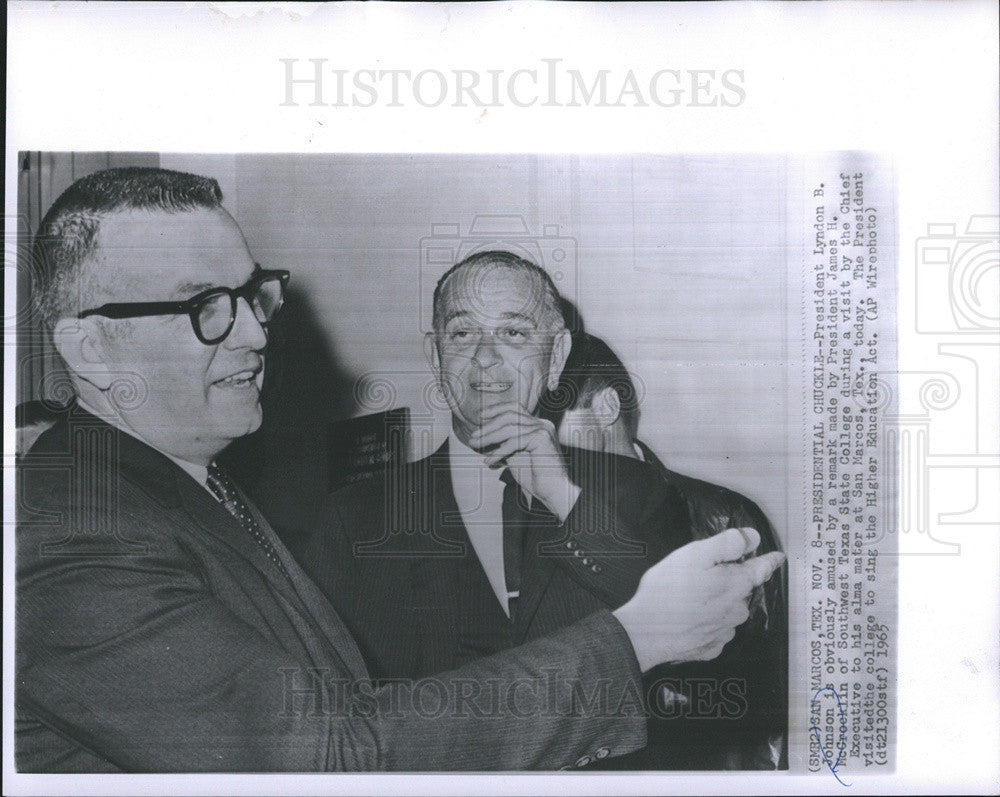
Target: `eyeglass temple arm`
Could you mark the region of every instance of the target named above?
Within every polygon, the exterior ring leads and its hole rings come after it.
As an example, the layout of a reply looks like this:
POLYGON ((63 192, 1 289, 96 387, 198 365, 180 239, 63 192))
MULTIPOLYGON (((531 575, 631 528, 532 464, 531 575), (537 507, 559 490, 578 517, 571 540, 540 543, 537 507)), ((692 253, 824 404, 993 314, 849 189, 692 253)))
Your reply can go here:
POLYGON ((109 303, 96 308, 83 311, 78 314, 77 318, 81 319, 91 316, 97 315, 115 319, 161 314, 182 314, 190 311, 190 302, 185 302, 157 302, 135 303, 109 303))
MULTIPOLYGON (((76 317, 80 319, 95 315, 116 319, 159 314, 181 314, 190 313, 198 301, 203 298, 203 293, 184 301, 172 302, 108 303, 100 307, 80 312, 76 317)), ((253 291, 259 288, 260 284, 269 280, 276 279, 281 283, 283 291, 291 275, 285 270, 260 270, 247 284, 238 289, 212 289, 228 291, 233 298, 240 296, 250 302, 253 291)))

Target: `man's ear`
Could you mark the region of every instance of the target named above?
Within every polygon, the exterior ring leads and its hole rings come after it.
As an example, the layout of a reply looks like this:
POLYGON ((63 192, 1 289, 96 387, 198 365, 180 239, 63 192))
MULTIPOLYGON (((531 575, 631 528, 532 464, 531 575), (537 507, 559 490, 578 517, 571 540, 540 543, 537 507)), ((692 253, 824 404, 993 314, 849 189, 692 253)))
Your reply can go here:
POLYGON ((604 428, 610 427, 618 420, 621 414, 621 400, 617 391, 610 386, 603 388, 594 395, 591 405, 591 409, 600 424, 604 428))
POLYGON ((570 352, 571 344, 571 333, 565 328, 555 335, 550 356, 547 382, 546 386, 551 392, 558 387, 559 380, 570 352))
POLYGON ((53 343, 72 375, 92 384, 100 390, 108 390, 113 380, 106 359, 106 338, 98 324, 92 319, 81 319, 63 318, 56 322, 52 333, 53 343))
POLYGON ((424 337, 424 350, 425 356, 431 368, 437 377, 440 373, 440 359, 437 344, 437 335, 433 332, 427 332, 424 337))

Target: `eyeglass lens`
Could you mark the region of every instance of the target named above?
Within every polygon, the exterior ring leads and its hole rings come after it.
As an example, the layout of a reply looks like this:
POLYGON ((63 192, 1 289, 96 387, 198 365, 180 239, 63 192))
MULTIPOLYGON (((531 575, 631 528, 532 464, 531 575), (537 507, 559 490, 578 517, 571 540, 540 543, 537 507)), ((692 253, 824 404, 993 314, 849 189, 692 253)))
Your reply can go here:
POLYGON ((253 298, 252 307, 258 320, 263 323, 269 322, 279 310, 283 301, 283 289, 280 279, 275 278, 261 281, 253 298))
MULTIPOLYGON (((228 334, 235 319, 236 299, 227 292, 220 292, 206 298, 200 307, 196 317, 202 337, 210 341, 220 340, 228 334)), ((282 287, 280 279, 264 279, 258 284, 250 302, 251 307, 258 321, 263 324, 271 321, 282 305, 282 287)))

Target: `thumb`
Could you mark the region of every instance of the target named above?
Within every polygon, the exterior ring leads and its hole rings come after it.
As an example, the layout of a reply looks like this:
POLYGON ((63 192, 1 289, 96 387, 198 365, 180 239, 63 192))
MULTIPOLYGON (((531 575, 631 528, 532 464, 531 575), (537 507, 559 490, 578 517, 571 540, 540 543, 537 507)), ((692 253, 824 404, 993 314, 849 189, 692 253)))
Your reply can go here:
POLYGON ((736 561, 755 550, 760 542, 759 534, 752 528, 731 528, 709 538, 689 543, 674 554, 682 554, 686 564, 706 570, 718 564, 736 561))
POLYGON ((746 568, 755 587, 763 584, 768 581, 777 568, 780 567, 786 558, 784 553, 780 552, 773 552, 750 559, 741 566, 746 568))

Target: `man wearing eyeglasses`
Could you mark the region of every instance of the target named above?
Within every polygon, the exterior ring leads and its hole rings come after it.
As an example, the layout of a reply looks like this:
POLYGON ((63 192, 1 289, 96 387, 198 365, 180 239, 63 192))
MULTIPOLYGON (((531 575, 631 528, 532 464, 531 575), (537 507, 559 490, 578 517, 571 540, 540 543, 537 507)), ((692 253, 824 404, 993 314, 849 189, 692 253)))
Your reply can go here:
POLYGON ((287 274, 256 266, 214 180, 160 169, 115 169, 77 180, 43 218, 35 244, 42 311, 77 396, 76 404, 18 463, 15 756, 18 769, 25 772, 419 770, 553 768, 579 759, 624 754, 644 743, 643 718, 615 707, 646 669, 664 660, 712 657, 746 615, 746 597, 780 562, 728 565, 755 544, 753 532, 728 534, 722 544, 694 546, 652 569, 634 598, 614 614, 599 612, 561 633, 424 683, 374 689, 360 652, 340 617, 291 557, 266 521, 215 460, 229 442, 258 429, 268 324, 281 306, 287 274), (581 683, 610 687, 581 713, 571 699, 581 683), (696 566, 703 574, 693 596, 683 593, 672 575, 696 566), (467 687, 495 683, 497 689, 471 694, 467 687))

